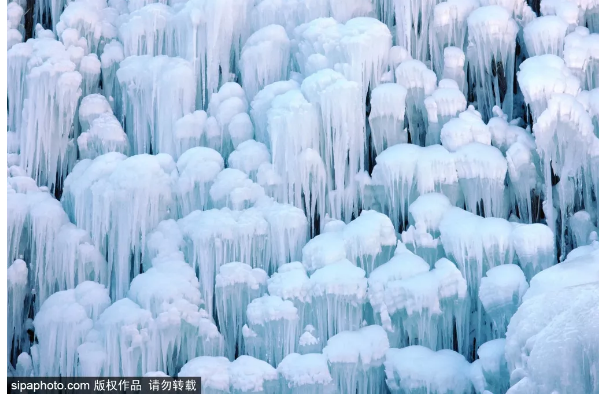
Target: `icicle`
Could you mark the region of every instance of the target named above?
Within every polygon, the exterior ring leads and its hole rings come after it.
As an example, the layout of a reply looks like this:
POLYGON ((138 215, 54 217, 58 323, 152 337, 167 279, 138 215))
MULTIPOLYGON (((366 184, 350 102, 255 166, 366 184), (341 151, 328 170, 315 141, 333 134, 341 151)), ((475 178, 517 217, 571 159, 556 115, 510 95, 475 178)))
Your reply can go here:
POLYGON ((569 25, 561 18, 557 16, 543 16, 536 19, 526 25, 523 31, 523 35, 527 48, 528 55, 531 57, 546 54, 550 54, 562 57, 563 53, 563 43, 569 25))
POLYGON ((555 264, 556 260, 555 235, 548 226, 538 223, 527 225, 517 225, 512 232, 513 244, 520 265, 528 282, 539 272, 550 267, 555 264))
POLYGON ((30 290, 28 287, 28 270, 25 262, 21 259, 17 259, 7 268, 7 287, 8 291, 7 298, 7 360, 9 363, 17 358, 17 352, 22 350, 22 346, 24 338, 24 328, 23 323, 26 317, 26 300, 30 290))
POLYGON ((93 159, 100 155, 112 152, 118 152, 127 155, 129 154, 129 142, 127 136, 116 117, 111 113, 103 113, 92 120, 90 128, 86 131, 81 133, 77 140, 80 157, 82 159, 93 159))
POLYGON ((195 99, 194 72, 192 64, 180 58, 161 56, 154 57, 146 56, 131 56, 122 61, 116 75, 121 87, 122 98, 121 103, 123 109, 116 114, 125 122, 125 130, 128 135, 133 154, 152 153, 167 153, 175 157, 177 144, 173 131, 174 123, 183 116, 194 111, 195 99))
POLYGON ((323 352, 329 362, 331 371, 339 392, 343 394, 378 394, 385 393, 385 374, 383 368, 383 364, 389 345, 387 334, 383 328, 377 325, 373 325, 354 331, 344 331, 330 338, 323 352))
POLYGON ((506 393, 509 387, 509 374, 505 357, 505 339, 501 338, 486 342, 477 349, 478 360, 474 361, 471 369, 473 373, 472 380, 476 392, 484 394, 490 393, 495 394, 502 394, 506 393))
POLYGON ((205 210, 211 208, 212 204, 210 194, 210 189, 218 174, 224 167, 224 162, 220 154, 213 149, 201 147, 187 149, 179 158, 177 164, 179 174, 177 179, 176 194, 178 201, 178 216, 183 217, 195 210, 205 210))
POLYGON ((248 39, 243 47, 239 63, 241 68, 242 85, 249 101, 253 99, 257 93, 267 85, 282 80, 286 79, 288 70, 290 54, 290 41, 284 28, 279 25, 268 25, 254 32, 248 39))
POLYGON ((352 181, 356 174, 364 170, 366 144, 365 135, 365 129, 361 90, 357 83, 346 80, 341 74, 329 69, 324 69, 306 78, 302 83, 301 89, 305 96, 313 106, 321 118, 320 145, 320 154, 325 161, 327 182, 329 191, 330 205, 329 214, 335 218, 349 222, 358 207, 358 199, 345 199, 345 191, 352 185, 352 181))
POLYGON ((425 108, 427 111, 429 125, 425 141, 425 146, 440 144, 440 133, 444 124, 445 124, 460 113, 465 110, 467 106, 467 102, 464 95, 460 90, 455 80, 444 79, 439 82, 438 87, 432 94, 424 99, 425 108))
POLYGON ((407 90, 399 84, 387 83, 378 86, 371 91, 371 109, 369 117, 373 147, 377 155, 390 146, 408 142, 408 134, 404 127, 404 123, 406 104, 407 90))
POLYGON ((171 7, 160 3, 156 3, 147 5, 126 15, 120 22, 118 27, 119 39, 123 46, 125 57, 147 55, 152 56, 163 55, 167 54, 168 46, 168 25, 173 17, 174 12, 171 7))
POLYGON ((328 394, 335 393, 336 388, 329 370, 327 359, 323 354, 313 353, 301 355, 296 353, 291 353, 284 358, 282 362, 278 365, 277 370, 281 386, 281 392, 288 394, 328 394))
POLYGON ((457 83, 458 87, 463 93, 466 98, 468 91, 467 76, 466 78, 467 63, 465 55, 461 49, 451 46, 449 46, 443 49, 443 69, 441 75, 442 79, 449 79, 453 80, 457 83))
POLYGON ((92 53, 83 57, 79 65, 79 70, 82 76, 82 98, 90 94, 98 92, 99 83, 101 74, 101 64, 99 59, 97 55, 92 53))
POLYGON ((363 309, 366 298, 367 281, 365 272, 346 259, 329 265, 315 271, 310 277, 309 284, 312 306, 316 313, 313 318, 317 333, 317 337, 321 345, 325 345, 329 338, 340 332, 359 329, 362 321, 363 309))
POLYGON ((482 278, 479 289, 479 298, 487 315, 491 321, 491 333, 486 335, 486 339, 494 339, 502 337, 506 332, 509 321, 521 303, 522 297, 528 288, 528 284, 523 272, 519 266, 512 264, 502 265, 491 268, 486 272, 486 276, 482 278))
POLYGON ((247 307, 247 321, 256 338, 256 347, 247 348, 248 341, 243 332, 246 352, 259 359, 267 362, 274 366, 278 365, 283 359, 286 356, 294 351, 296 343, 297 326, 299 325, 299 318, 297 310, 290 300, 284 300, 277 296, 271 296, 265 295, 261 297, 253 300, 247 307))
POLYGON ((397 44, 407 49, 413 58, 425 62, 429 61, 429 35, 432 30, 431 24, 433 23, 434 8, 436 4, 436 0, 394 0, 396 24, 397 44))
POLYGON ((425 144, 425 139, 427 131, 428 117, 424 102, 425 98, 433 93, 436 88, 436 83, 437 79, 435 73, 427 68, 421 61, 412 59, 401 62, 395 70, 396 83, 401 85, 407 89, 407 106, 406 113, 408 120, 411 139, 413 144, 421 146, 425 144))
POLYGON ((219 325, 225 337, 227 355, 231 360, 236 355, 244 355, 242 328, 247 322, 246 312, 247 306, 252 300, 261 296, 266 290, 267 273, 261 269, 253 269, 247 264, 236 262, 231 262, 220 267, 215 278, 215 297, 219 325))
POLYGON ((494 147, 480 143, 474 142, 461 147, 454 153, 459 180, 464 195, 466 208, 473 213, 488 217, 499 217, 506 218, 508 214, 508 206, 505 202, 505 186, 504 182, 507 174, 507 162, 500 151, 494 147))
POLYGON ((526 103, 529 107, 534 121, 538 119, 542 113, 546 108, 548 100, 555 94, 565 93, 573 96, 577 95, 580 89, 580 84, 578 79, 571 74, 570 69, 567 68, 561 58, 553 55, 544 55, 527 58, 520 66, 517 75, 517 80, 524 97, 526 103))
POLYGON ((534 125, 534 132, 537 148, 543 167, 545 190, 545 213, 548 225, 559 239, 562 260, 568 252, 565 235, 568 225, 568 217, 583 203, 588 204, 592 202, 592 190, 594 186, 594 170, 591 166, 589 159, 596 155, 598 165, 598 140, 594 133, 592 121, 589 115, 575 98, 566 94, 552 95, 545 110, 534 125), (559 211, 554 210, 552 173, 560 177, 560 182, 555 187, 558 193, 557 202, 559 211), (567 196, 567 191, 571 192, 571 196, 567 196))
POLYGON ((486 118, 490 118, 493 106, 499 106, 509 116, 513 116, 513 80, 515 64, 515 57, 516 37, 518 30, 517 24, 512 18, 511 14, 507 9, 497 5, 476 8, 467 19, 471 51, 468 50, 468 57, 472 62, 470 67, 475 81, 475 90, 480 111, 484 112, 486 118))
MULTIPOLYGON (((429 36, 429 49, 434 70, 439 78, 450 78, 443 75, 446 70, 446 49, 450 47, 454 47, 462 52, 466 51, 467 43, 467 26, 466 21, 469 14, 479 6, 478 0, 448 0, 435 5, 433 8, 433 20, 430 25, 428 32, 429 36)), ((466 84, 458 86, 466 95, 466 84)), ((421 25, 421 30, 426 29, 421 25)))
POLYGON ((58 292, 49 297, 42 306, 34 319, 35 333, 38 343, 39 356, 37 360, 38 364, 36 374, 40 376, 54 376, 71 377, 76 376, 78 360, 77 349, 84 341, 86 335, 93 325, 93 321, 97 319, 110 304, 109 291, 102 285, 92 282, 83 282, 74 289, 58 292))
POLYGON ((121 62, 124 58, 124 51, 121 42, 114 40, 104 46, 103 52, 100 57, 103 88, 103 93, 110 103, 115 111, 121 110, 121 94, 118 80, 116 78, 116 73, 121 62))

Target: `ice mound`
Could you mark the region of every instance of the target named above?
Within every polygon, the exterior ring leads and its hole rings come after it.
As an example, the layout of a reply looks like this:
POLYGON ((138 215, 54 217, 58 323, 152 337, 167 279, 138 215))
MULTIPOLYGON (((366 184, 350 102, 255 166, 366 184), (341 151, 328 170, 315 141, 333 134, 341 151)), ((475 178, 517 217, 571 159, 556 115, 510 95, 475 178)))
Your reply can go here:
POLYGON ((476 392, 484 394, 492 393, 493 394, 499 394, 506 393, 509 387, 509 375, 505 358, 505 346, 506 340, 502 338, 483 343, 477 350, 478 359, 473 362, 470 369, 472 382, 476 392))
POLYGON ((446 122, 441 128, 441 143, 448 151, 453 152, 457 150, 464 145, 474 142, 490 145, 492 140, 490 131, 482 119, 481 115, 472 105, 467 110, 460 112, 457 118, 453 118, 446 122))
POLYGON ((548 226, 538 223, 532 224, 522 224, 515 226, 512 233, 513 243, 513 247, 526 278, 529 282, 539 272, 550 267, 555 264, 556 260, 555 251, 556 247, 554 234, 548 226))
POLYGON ((8 268, 6 273, 7 277, 8 304, 7 315, 7 326, 8 330, 7 337, 8 346, 7 353, 7 358, 9 362, 17 357, 16 353, 21 347, 22 343, 25 343, 24 328, 25 314, 28 304, 28 278, 29 272, 26 263, 20 259, 16 259, 8 268))
POLYGON ((426 146, 440 144, 440 132, 445 124, 460 113, 465 110, 467 106, 467 102, 464 95, 460 90, 456 81, 448 79, 442 79, 438 84, 438 88, 433 91, 424 101, 429 123, 426 141, 426 146))
POLYGON ((589 29, 582 26, 579 26, 571 33, 566 36, 564 42, 563 58, 567 66, 574 75, 580 79, 581 87, 585 90, 590 90, 599 86, 598 70, 599 62, 599 56, 598 47, 599 37, 598 33, 590 33, 589 29))
POLYGON ((454 351, 445 349, 435 352, 423 346, 411 346, 400 349, 389 349, 386 354, 385 366, 386 382, 391 393, 419 393, 440 394, 457 393, 455 394, 472 393, 473 387, 469 377, 470 365, 463 356, 454 351))
POLYGON ((383 368, 383 364, 389 345, 387 334, 381 326, 374 325, 361 328, 357 331, 343 331, 330 338, 322 353, 327 357, 334 380, 338 387, 338 391, 343 394, 377 394, 385 392, 385 378, 383 368))
POLYGON ((257 175, 259 168, 262 164, 270 161, 271 157, 267 147, 262 143, 252 139, 240 143, 234 151, 228 156, 228 166, 245 172, 251 179, 257 182, 257 175))

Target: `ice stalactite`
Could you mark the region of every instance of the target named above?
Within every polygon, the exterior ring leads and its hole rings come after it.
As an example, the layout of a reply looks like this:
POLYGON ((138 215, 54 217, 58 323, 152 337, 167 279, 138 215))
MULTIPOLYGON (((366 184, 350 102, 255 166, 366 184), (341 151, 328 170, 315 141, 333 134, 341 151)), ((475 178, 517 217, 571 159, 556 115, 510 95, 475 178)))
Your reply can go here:
POLYGON ((84 131, 78 136, 77 141, 80 159, 93 159, 100 155, 112 152, 118 152, 127 155, 129 154, 129 143, 128 138, 121 125, 113 113, 103 113, 92 120, 88 131, 84 131))
POLYGON ((547 54, 555 55, 561 57, 563 56, 564 39, 567 33, 568 25, 563 19, 557 16, 543 16, 535 19, 525 26, 523 30, 523 36, 527 49, 527 54, 531 57, 547 54))
POLYGON ((426 62, 429 60, 429 36, 432 29, 434 10, 436 4, 436 0, 394 0, 394 4, 396 24, 397 44, 407 49, 413 58, 426 62))
POLYGON ((184 58, 192 64, 196 77, 196 109, 206 109, 209 102, 211 94, 216 92, 220 86, 234 78, 231 74, 239 72, 237 64, 231 69, 231 59, 238 61, 241 53, 241 49, 250 33, 250 22, 248 18, 251 13, 253 2, 249 0, 192 0, 179 7, 170 20, 167 31, 167 54, 184 58))
MULTIPOLYGON (((7 50, 7 90, 8 110, 7 123, 8 129, 20 134, 21 130, 23 107, 27 92, 26 83, 26 78, 29 72, 28 63, 33 54, 41 51, 40 46, 34 46, 39 40, 30 39, 26 42, 16 44, 7 50)), ((63 50, 60 43, 56 41, 52 41, 47 44, 57 48, 56 50, 63 50)))
POLYGON ((294 352, 297 342, 296 334, 299 323, 298 311, 290 300, 284 300, 277 296, 265 295, 253 300, 247 307, 246 313, 248 325, 243 326, 243 333, 245 348, 245 353, 276 366, 288 355, 294 352), (249 336, 250 332, 254 335, 249 336))
POLYGON ((232 363, 227 358, 223 357, 200 356, 193 359, 186 363, 178 373, 178 377, 199 377, 203 378, 201 386, 201 393, 206 394, 226 394, 230 392, 230 383, 229 368, 232 363))
POLYGON ((568 227, 569 216, 584 205, 588 208, 594 202, 598 201, 598 194, 593 194, 593 190, 598 190, 594 180, 598 178, 593 168, 598 171, 598 139, 594 134, 594 130, 590 116, 575 98, 567 94, 556 94, 549 99, 547 107, 534 125, 534 132, 538 152, 543 166, 545 194, 544 208, 548 226, 552 229, 558 239, 562 259, 567 255, 569 246, 566 238, 568 227), (553 189, 553 174, 559 177, 560 181, 553 189), (591 164, 591 158, 596 158, 596 164, 591 164), (571 189, 571 194, 568 195, 567 189, 571 189))
POLYGON ((507 218, 509 210, 505 190, 505 181, 507 174, 507 161, 498 148, 477 142, 473 142, 459 148, 454 154, 459 181, 465 200, 467 211, 487 217, 494 217, 507 218))
POLYGON ((110 305, 109 291, 102 285, 90 281, 79 284, 76 288, 55 293, 46 300, 34 318, 35 335, 38 341, 36 348, 38 356, 34 361, 34 372, 39 376, 56 376, 69 377, 76 376, 78 372, 78 356, 77 349, 84 341, 93 324, 110 305))
POLYGON ((467 61, 464 52, 458 47, 449 46, 443 49, 443 67, 441 75, 442 79, 450 79, 455 81, 460 89, 466 97, 468 92, 467 76, 466 72, 467 68, 467 61))
POLYGON ((7 277, 7 346, 7 362, 16 361, 17 356, 17 352, 21 350, 25 337, 23 324, 26 317, 27 296, 30 290, 28 287, 28 269, 26 263, 20 259, 16 259, 8 268, 6 273, 7 277))
MULTIPOLYGON (((307 149, 320 150, 319 133, 319 116, 315 108, 304 97, 300 90, 295 89, 274 97, 271 108, 267 112, 268 133, 272 158, 272 164, 283 179, 283 183, 275 197, 277 201, 289 203, 299 208, 303 208, 302 197, 302 180, 308 179, 300 177, 301 166, 297 166, 304 161, 298 156, 307 149), (300 134, 292 136, 292 133, 300 134)), ((317 197, 321 194, 313 194, 313 197, 317 197)), ((309 216, 310 211, 306 211, 309 216)))
POLYGON ((327 359, 324 354, 316 353, 311 353, 302 355, 295 353, 291 353, 284 358, 282 362, 278 365, 277 370, 281 387, 281 392, 285 394, 326 394, 335 393, 337 388, 330 373, 327 359))
POLYGON ((122 61, 116 75, 121 87, 121 110, 116 110, 117 115, 125 125, 125 130, 129 137, 131 149, 134 154, 151 153, 167 153, 176 158, 177 140, 173 132, 173 127, 177 120, 195 110, 195 87, 193 83, 195 78, 192 64, 180 58, 163 56, 131 56, 122 61))
POLYGON ((530 57, 520 64, 517 74, 517 80, 525 101, 531 111, 533 122, 537 120, 547 107, 547 102, 553 95, 562 93, 576 96, 580 90, 580 82, 571 72, 560 57, 553 55, 545 54, 545 55, 530 57))
POLYGON ((577 100, 582 104, 586 111, 590 114, 594 128, 594 132, 598 139, 599 136, 599 89, 598 87, 588 91, 582 90, 577 96, 577 100))
POLYGON ((310 277, 309 284, 309 293, 312 298, 312 307, 317 311, 313 319, 317 333, 317 337, 321 345, 325 345, 328 339, 340 332, 360 329, 362 321, 364 305, 366 301, 367 283, 365 271, 344 259, 316 270, 310 277))
MULTIPOLYGON (((457 48, 463 53, 467 47, 467 25, 466 21, 469 14, 479 6, 478 0, 449 0, 437 3, 433 9, 433 19, 428 30, 429 36, 429 50, 434 70, 439 78, 450 78, 443 75, 446 69, 446 48, 451 47, 457 48)), ((466 92, 466 85, 458 87, 464 92, 466 92)))
POLYGON ((23 119, 20 126, 21 150, 20 166, 31 176, 41 184, 45 184, 52 190, 57 186, 61 186, 69 164, 67 151, 75 115, 81 92, 82 75, 76 71, 76 66, 69 58, 68 52, 61 43, 48 39, 32 40, 32 57, 25 67, 27 72, 25 77, 21 77, 25 84, 23 94, 23 119))
MULTIPOLYGON (((449 200, 445 195, 438 193, 428 193, 418 197, 409 207, 409 226, 406 231, 402 232, 401 239, 408 249, 409 246, 412 252, 424 260, 432 267, 435 262, 444 256, 444 251, 440 241, 439 223, 446 212, 452 206, 449 200)), ((401 254, 405 256, 410 254, 401 254)))
POLYGON ((220 267, 215 277, 215 294, 218 323, 225 338, 227 356, 232 359, 237 355, 244 355, 242 328, 247 322, 246 309, 250 302, 265 293, 267 276, 265 271, 257 268, 253 269, 248 264, 237 262, 231 262, 220 267))
POLYGON ((533 224, 520 224, 515 227, 512 232, 513 244, 518 260, 518 262, 524 272, 527 281, 530 282, 533 277, 539 272, 550 267, 556 263, 556 258, 555 235, 548 226, 538 223, 533 224))
POLYGON ((371 129, 372 143, 374 150, 377 155, 390 146, 408 142, 408 134, 404 127, 405 121, 406 99, 407 91, 403 86, 392 83, 387 83, 376 86, 371 92, 371 111, 369 117, 369 124, 371 129))
POLYGON ((140 272, 140 267, 144 254, 145 235, 162 220, 174 213, 174 198, 172 192, 173 177, 176 173, 176 165, 169 155, 136 155, 128 158, 116 153, 109 153, 97 157, 94 161, 84 160, 75 166, 73 176, 65 183, 65 195, 62 201, 65 208, 79 227, 88 231, 94 243, 101 251, 108 253, 108 270, 115 286, 111 288, 112 295, 119 298, 126 294, 130 280, 140 272))
POLYGON ((428 129, 425 141, 425 146, 440 144, 440 133, 444 124, 445 124, 467 108, 467 102, 464 95, 460 90, 456 81, 448 79, 443 79, 438 83, 438 87, 429 96, 424 99, 425 109, 427 110, 428 122, 428 129))
POLYGON ((435 263, 435 270, 429 271, 429 264, 399 244, 394 258, 374 271, 369 278, 369 298, 375 317, 375 321, 384 327, 388 332, 390 345, 396 347, 420 344, 436 349, 453 347, 453 332, 457 333, 459 350, 465 351, 467 347, 465 337, 461 328, 464 315, 467 284, 460 271, 449 260, 442 259, 435 263), (456 318, 456 332, 453 326, 456 318))
POLYGON ((264 27, 256 31, 248 38, 243 47, 240 60, 239 62, 243 87, 247 96, 248 100, 252 100, 258 92, 266 86, 275 82, 287 79, 290 55, 290 41, 285 30, 282 26, 273 24, 264 27))
POLYGON ((271 157, 267 147, 262 143, 252 139, 250 139, 239 144, 235 150, 228 156, 228 166, 245 172, 252 180, 257 182, 257 176, 259 168, 263 163, 270 162, 271 157))
POLYGON ((599 86, 599 55, 598 51, 599 35, 596 33, 591 33, 587 28, 581 27, 577 27, 574 32, 567 35, 564 40, 563 57, 567 66, 575 76, 579 78, 581 83, 580 87, 584 90, 590 90, 599 86))
POLYGON ((114 40, 104 46, 103 52, 100 56, 101 66, 101 74, 103 85, 103 93, 112 106, 115 111, 121 108, 121 98, 119 82, 115 76, 121 62, 125 58, 123 46, 120 41, 114 40))
POLYGON ((519 29, 511 14, 506 8, 496 5, 476 8, 467 18, 469 37, 469 46, 467 54, 472 62, 470 66, 475 86, 478 104, 478 109, 484 113, 486 118, 490 118, 493 106, 499 106, 509 116, 513 116, 513 80, 515 65, 516 36, 519 29))
POLYGON ((97 55, 92 53, 83 57, 79 65, 79 69, 78 69, 82 76, 82 98, 90 94, 98 92, 99 83, 101 74, 101 64, 99 59, 97 55))
POLYGON ((59 21, 60 16, 64 8, 67 4, 67 0, 46 0, 35 2, 34 11, 34 24, 40 24, 46 22, 50 23, 53 29, 59 21))
POLYGON ((263 188, 259 185, 248 178, 247 174, 236 169, 227 168, 218 172, 213 183, 209 190, 209 194, 211 201, 211 205, 217 208, 229 208, 233 210, 242 210, 250 207, 265 195, 263 188))
POLYGON ((458 353, 451 350, 440 350, 436 352, 425 347, 416 345, 398 349, 393 348, 388 350, 386 354, 385 367, 386 383, 391 393, 402 393, 409 394, 414 393, 447 394, 452 393, 457 394, 472 393, 473 387, 470 377, 470 365, 464 357, 458 353), (418 366, 416 362, 422 362, 418 366))
POLYGON ((538 161, 534 161, 533 154, 535 151, 535 147, 532 148, 519 141, 512 144, 506 152, 506 156, 508 167, 508 175, 514 198, 514 203, 519 212, 519 216, 523 222, 532 223, 534 219, 534 212, 538 213, 540 211, 534 211, 532 199, 534 195, 540 195, 542 179, 540 171, 537 168, 538 161))
POLYGON ((472 363, 471 372, 471 377, 476 393, 487 394, 505 394, 509 387, 509 374, 505 357, 505 341, 504 337, 483 343, 477 350, 478 359, 472 363))
MULTIPOLYGON (((144 309, 151 313, 153 319, 148 328, 149 342, 145 359, 147 370, 160 370, 174 376, 180 367, 191 359, 200 355, 219 356, 224 354, 224 339, 205 310, 199 307, 202 303, 199 283, 191 266, 185 263, 182 257, 162 256, 161 254, 153 260, 153 266, 134 278, 127 296, 144 309)), ((106 332, 106 336, 113 335, 106 332)))
POLYGON ((424 104, 425 98, 432 94, 436 87, 437 78, 435 73, 431 70, 422 62, 418 60, 411 59, 401 62, 395 70, 395 75, 396 83, 401 85, 408 91, 406 101, 407 107, 406 111, 411 139, 413 144, 420 146, 425 146, 428 124, 428 115, 424 104))
POLYGON ((123 46, 125 57, 146 55, 153 56, 163 55, 167 54, 168 46, 168 26, 174 13, 173 8, 161 3, 152 3, 123 16, 117 22, 118 37, 123 46))
MULTIPOLYGON (((282 265, 278 269, 267 281, 267 285, 268 291, 271 296, 277 296, 283 299, 292 301, 297 310, 299 318, 299 324, 296 329, 296 339, 301 339, 302 333, 309 326, 313 328, 309 323, 312 322, 311 296, 308 293, 308 283, 309 279, 303 264, 297 261, 282 265)), ((307 340, 312 344, 311 340, 317 340, 310 334, 311 338, 307 340)))
POLYGON ((460 113, 457 118, 453 118, 443 125, 440 135, 441 142, 444 148, 451 152, 456 151, 463 146, 475 142, 490 145, 492 141, 492 135, 487 125, 483 121, 481 115, 471 104, 468 109, 460 113))
POLYGON ((489 339, 494 339, 503 337, 506 332, 509 321, 521 303, 523 296, 528 288, 528 284, 524 274, 519 266, 512 264, 508 264, 490 268, 486 273, 486 275, 481 281, 479 289, 479 298, 490 321, 491 333, 485 336, 489 339))
POLYGON ((212 94, 210 102, 207 110, 209 117, 205 123, 205 145, 219 151, 226 161, 228 156, 240 143, 253 138, 254 134, 254 129, 250 118, 247 113, 248 108, 248 104, 244 90, 240 85, 234 82, 226 82, 220 88, 218 92, 212 94))
POLYGON ((40 288, 37 294, 37 303, 42 303, 49 296, 58 291, 72 289, 82 282, 89 281, 97 282, 109 288, 110 279, 105 258, 93 244, 85 230, 81 229, 70 223, 66 223, 60 227, 52 245, 53 251, 51 259, 46 265, 41 275, 40 288))
POLYGON ((408 206, 420 195, 432 192, 440 192, 446 194, 455 205, 460 196, 458 178, 456 171, 454 154, 447 151, 444 147, 437 145, 422 147, 412 144, 398 144, 386 150, 376 157, 377 164, 373 170, 371 186, 380 211, 389 215, 396 230, 402 230, 406 227, 408 206))
POLYGON ((195 147, 187 150, 180 156, 177 162, 178 176, 176 187, 176 195, 178 202, 178 216, 183 217, 195 210, 205 210, 210 208, 212 204, 210 194, 211 187, 218 174, 224 167, 224 162, 220 154, 213 149, 201 147, 195 147))
POLYGON ((312 105, 319 117, 320 125, 320 154, 325 162, 327 184, 329 191, 329 214, 334 218, 349 222, 358 207, 358 200, 354 193, 347 195, 348 189, 354 185, 353 179, 357 173, 364 170, 366 145, 363 99, 360 86, 357 82, 346 80, 343 75, 330 69, 324 69, 309 76, 302 82, 301 91, 312 105))
POLYGON ((392 254, 396 241, 395 229, 387 215, 371 210, 365 210, 354 220, 347 225, 340 221, 333 220, 325 225, 324 232, 310 240, 302 249, 302 260, 307 271, 311 273, 327 265, 337 262, 346 258, 360 267, 368 274, 377 266, 388 260, 392 254), (335 223, 340 224, 335 227, 335 223))
POLYGON ((347 331, 341 332, 329 339, 323 353, 327 358, 334 381, 338 388, 338 392, 344 394, 379 394, 385 392, 385 374, 383 368, 386 353, 389 348, 389 343, 387 334, 381 326, 374 325, 361 328, 357 331, 347 331))
POLYGON ((250 115, 254 126, 255 140, 267 146, 269 150, 271 145, 270 136, 267 130, 268 122, 268 111, 270 110, 272 101, 276 96, 281 95, 291 90, 298 89, 300 88, 300 84, 292 79, 287 81, 280 81, 267 85, 261 90, 258 92, 250 103, 250 115))

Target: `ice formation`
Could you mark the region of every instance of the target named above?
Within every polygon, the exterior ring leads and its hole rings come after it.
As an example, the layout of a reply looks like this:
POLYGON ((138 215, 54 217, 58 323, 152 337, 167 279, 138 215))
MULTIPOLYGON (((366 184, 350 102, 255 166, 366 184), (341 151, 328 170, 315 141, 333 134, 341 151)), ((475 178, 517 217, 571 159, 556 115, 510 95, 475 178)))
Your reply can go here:
POLYGON ((202 377, 202 393, 260 394, 327 393, 359 394, 404 393, 598 393, 599 193, 599 1, 585 0, 13 0, 7 2, 7 355, 9 376, 202 377))

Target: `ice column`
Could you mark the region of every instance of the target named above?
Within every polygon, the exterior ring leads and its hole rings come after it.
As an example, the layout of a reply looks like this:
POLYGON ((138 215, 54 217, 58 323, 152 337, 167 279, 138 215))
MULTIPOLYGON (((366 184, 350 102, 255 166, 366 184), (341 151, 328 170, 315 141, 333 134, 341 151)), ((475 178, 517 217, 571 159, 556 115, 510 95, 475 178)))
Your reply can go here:
POLYGON ((407 106, 406 113, 408 120, 410 135, 413 144, 423 146, 426 138, 428 122, 428 117, 424 102, 425 98, 432 94, 436 87, 437 78, 434 72, 426 67, 424 63, 418 60, 404 60, 395 70, 396 83, 401 85, 407 89, 407 106))
POLYGON ((594 33, 589 33, 589 29, 582 27, 577 27, 574 32, 567 35, 564 42, 563 57, 568 68, 572 71, 574 75, 580 79, 582 89, 586 90, 590 90, 599 86, 599 76, 598 72, 599 66, 599 54, 598 49, 599 35, 594 33))
POLYGON ((518 26, 507 9, 500 6, 495 5, 476 8, 467 19, 470 45, 473 49, 469 58, 472 62, 470 67, 475 80, 475 87, 478 103, 478 109, 484 113, 487 118, 491 117, 491 111, 495 105, 501 107, 505 114, 512 117, 513 107, 513 80, 515 65, 515 57, 516 37, 518 30, 518 26))
POLYGON ((523 38, 527 48, 527 52, 530 57, 546 54, 555 55, 561 57, 563 56, 564 39, 569 25, 561 18, 557 16, 543 16, 533 20, 524 27, 523 32, 523 38))
POLYGON ((266 283, 267 275, 265 271, 257 268, 253 269, 248 264, 237 262, 231 262, 220 267, 215 278, 215 297, 219 325, 225 337, 227 355, 231 360, 236 355, 244 355, 242 328, 247 322, 246 317, 247 306, 252 300, 261 296, 266 290, 266 283))
POLYGON ((296 353, 291 353, 284 358, 277 368, 278 373, 281 386, 281 392, 289 394, 326 394, 335 393, 337 388, 329 371, 328 361, 324 354, 317 353, 313 353, 301 355, 296 353))
POLYGON ((408 50, 413 58, 426 62, 429 58, 429 37, 433 20, 434 8, 436 4, 436 0, 394 0, 395 15, 396 23, 397 44, 408 50))
POLYGON ((345 259, 316 270, 310 277, 309 284, 310 293, 312 298, 312 305, 316 312, 314 319, 315 326, 317 330, 318 340, 324 346, 329 338, 342 331, 359 329, 362 321, 364 304, 366 300, 367 282, 365 271, 345 259))
POLYGON ((376 154, 378 155, 385 149, 396 144, 408 142, 408 134, 404 127, 404 121, 406 106, 406 99, 407 91, 403 86, 392 83, 385 83, 378 86, 371 91, 371 109, 369 117, 369 123, 371 130, 372 144, 376 154))
POLYGON ((17 352, 20 351, 24 336, 24 331, 23 323, 26 317, 25 312, 27 304, 26 301, 29 292, 28 285, 28 270, 25 262, 21 259, 17 259, 7 268, 7 287, 8 291, 7 306, 7 344, 8 362, 14 361, 17 357, 17 352))
POLYGON ((289 354, 294 352, 297 341, 296 335, 299 318, 297 310, 290 300, 284 300, 277 296, 265 295, 252 301, 247 307, 246 313, 248 326, 244 326, 243 333, 246 353, 252 356, 276 366, 289 354), (252 332, 253 336, 248 335, 252 332))
POLYGON ((381 326, 374 325, 361 328, 357 331, 344 331, 330 338, 322 353, 327 357, 335 384, 337 384, 338 391, 343 394, 378 394, 385 393, 385 374, 383 368, 386 353, 389 348, 389 343, 386 331, 381 326))
POLYGON ((290 41, 284 28, 279 25, 269 25, 254 32, 247 40, 243 47, 239 63, 241 71, 242 85, 249 101, 251 101, 259 91, 269 84, 286 79, 288 71, 290 55, 290 41))
POLYGON ((425 109, 427 110, 428 122, 428 129, 425 141, 425 146, 440 144, 440 133, 443 126, 452 118, 457 116, 458 114, 466 109, 467 103, 464 94, 460 91, 456 81, 448 79, 442 79, 438 84, 438 88, 433 91, 432 94, 424 99, 425 109))

